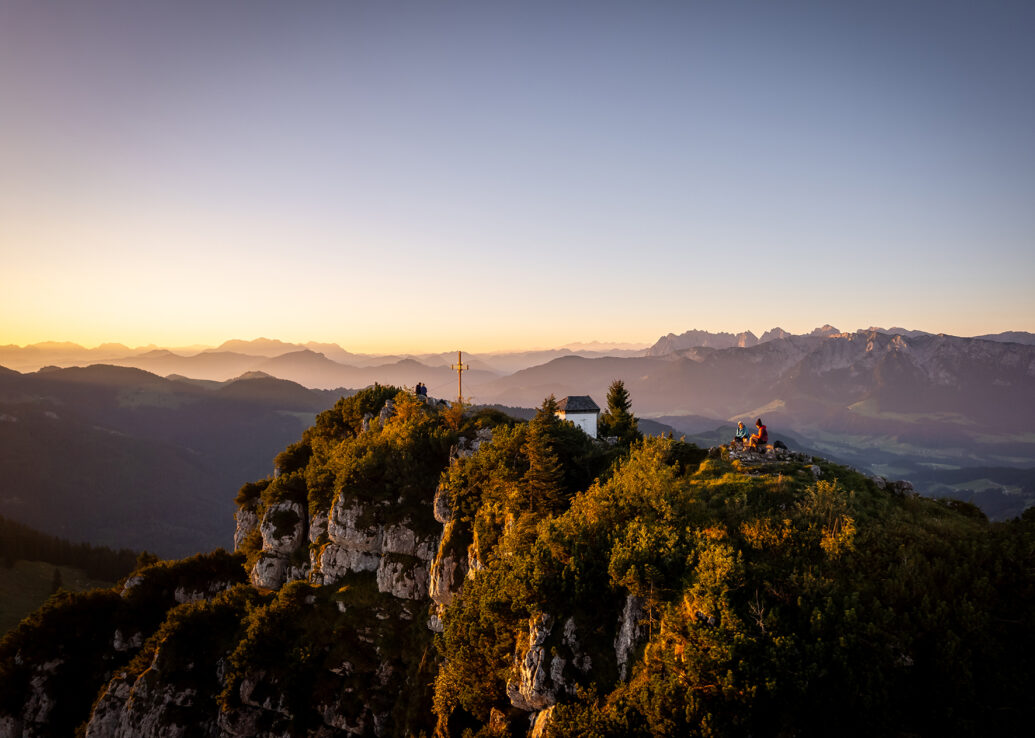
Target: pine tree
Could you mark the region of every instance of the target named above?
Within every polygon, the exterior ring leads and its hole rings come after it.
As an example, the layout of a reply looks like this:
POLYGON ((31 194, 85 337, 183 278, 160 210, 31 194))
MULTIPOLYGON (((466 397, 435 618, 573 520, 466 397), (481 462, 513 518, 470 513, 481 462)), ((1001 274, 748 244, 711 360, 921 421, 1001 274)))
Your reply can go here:
POLYGON ((637 420, 630 412, 631 405, 629 395, 622 380, 616 379, 610 385, 607 397, 607 410, 602 415, 599 422, 601 436, 608 437, 617 437, 620 444, 628 446, 636 440, 643 438, 637 427, 637 420))
POLYGON ((534 418, 530 421, 527 435, 523 450, 528 460, 529 467, 522 479, 522 487, 529 505, 534 510, 556 509, 563 496, 563 470, 558 456, 553 448, 554 432, 559 426, 560 422, 556 415, 558 408, 555 397, 552 395, 546 399, 534 418))

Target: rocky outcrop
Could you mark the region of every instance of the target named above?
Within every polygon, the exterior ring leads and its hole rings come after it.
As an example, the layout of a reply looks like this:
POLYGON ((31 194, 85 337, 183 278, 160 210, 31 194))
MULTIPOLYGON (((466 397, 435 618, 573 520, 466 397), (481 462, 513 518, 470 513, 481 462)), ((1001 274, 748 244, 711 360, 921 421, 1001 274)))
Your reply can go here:
MULTIPOLYGON (((263 512, 259 528, 262 540, 262 549, 250 572, 250 579, 254 586, 265 589, 276 589, 288 581, 304 578, 308 572, 308 562, 299 564, 302 544, 307 540, 308 517, 302 504, 291 500, 283 500, 267 506, 263 512)), ((241 531, 241 518, 238 517, 238 530, 241 531)))
POLYGON ((329 524, 329 512, 325 511, 321 514, 316 514, 309 519, 309 542, 312 544, 317 543, 322 537, 327 535, 329 524))
POLYGON ((379 591, 401 598, 418 599, 427 596, 431 563, 435 555, 437 541, 434 535, 420 535, 412 525, 402 522, 383 524, 374 521, 385 516, 390 507, 386 504, 363 504, 356 500, 339 497, 327 514, 309 518, 305 509, 298 502, 284 501, 271 505, 264 511, 259 529, 262 535, 262 548, 251 569, 250 579, 257 588, 275 589, 290 581, 306 579, 316 585, 332 585, 350 573, 375 572, 379 591))
POLYGON ((901 497, 917 495, 911 482, 902 480, 896 481, 891 481, 881 476, 875 476, 870 478, 878 488, 888 492, 893 495, 901 497))
POLYGON ((124 652, 132 649, 136 649, 141 647, 143 643, 143 633, 138 631, 131 636, 127 637, 120 629, 116 629, 113 637, 112 646, 116 652, 124 652))
POLYGON ((540 711, 556 703, 559 689, 563 684, 562 677, 565 660, 557 656, 551 656, 545 647, 546 640, 550 635, 555 620, 547 614, 543 613, 530 619, 528 640, 523 644, 519 644, 515 658, 514 671, 506 686, 507 695, 513 707, 530 712, 540 711))
POLYGON ((184 710, 190 708, 198 696, 197 689, 179 688, 162 679, 157 656, 154 664, 133 681, 124 672, 112 679, 95 706, 85 732, 86 738, 189 738, 193 736, 216 735, 215 719, 205 724, 194 723, 189 726, 184 725, 176 718, 184 710))
POLYGON ((416 600, 425 598, 428 592, 429 574, 428 562, 417 557, 403 556, 396 554, 388 554, 381 557, 376 574, 377 587, 380 592, 393 595, 398 598, 416 600))
POLYGON ((457 444, 453 446, 450 453, 451 459, 467 458, 474 455, 480 448, 485 443, 491 442, 493 434, 492 429, 486 428, 476 430, 476 436, 472 439, 468 439, 464 437, 460 438, 457 444))
POLYGON ((384 426, 387 421, 395 415, 396 411, 395 412, 394 402, 391 398, 385 401, 385 402, 379 414, 378 418, 381 425, 384 426))
POLYGON ((331 510, 327 531, 330 541, 347 549, 365 552, 380 553, 383 539, 383 528, 377 524, 363 521, 364 513, 369 509, 354 500, 346 500, 339 495, 331 510))
MULTIPOLYGON (((450 503, 448 491, 440 485, 436 490, 432 507, 435 520, 444 526, 431 567, 429 581, 429 595, 436 606, 428 621, 428 628, 436 632, 442 632, 444 628, 442 620, 446 608, 453 600, 466 578, 473 575, 484 567, 477 554, 477 536, 471 533, 475 541, 464 550, 458 542, 458 534, 450 503)), ((474 455, 484 444, 492 442, 493 434, 492 429, 484 428, 477 431, 475 437, 470 440, 463 438, 451 449, 451 462, 474 455)))
POLYGON ((544 738, 553 720, 555 707, 551 706, 535 714, 532 720, 529 738, 544 738))
POLYGON ((264 552, 276 555, 289 556, 299 548, 305 537, 307 517, 301 504, 293 501, 280 501, 269 506, 265 509, 259 530, 262 536, 262 547, 264 552))
POLYGON ((239 508, 235 514, 235 519, 236 527, 234 535, 234 546, 235 550, 239 550, 244 540, 257 528, 259 521, 256 511, 252 508, 239 508))
POLYGON ((64 664, 61 660, 52 660, 31 667, 29 698, 23 705, 20 713, 13 715, 4 715, 0 723, 0 738, 33 738, 50 734, 48 724, 57 705, 50 677, 64 664))
POLYGON ((344 547, 334 543, 330 543, 323 548, 319 560, 319 570, 313 574, 312 581, 316 584, 328 584, 340 579, 350 572, 372 572, 377 570, 381 558, 373 552, 344 547))
POLYGON ((329 543, 324 547, 319 559, 319 572, 313 576, 314 583, 330 584, 351 572, 375 572, 379 591, 404 599, 422 599, 428 593, 432 562, 438 544, 435 536, 419 534, 413 526, 401 523, 379 524, 372 521, 378 517, 376 505, 364 507, 355 501, 346 502, 340 497, 331 509, 326 530, 329 543))
POLYGON ((277 589, 288 580, 287 574, 288 562, 286 558, 274 555, 261 554, 250 571, 250 581, 256 587, 262 589, 277 589))
POLYGON ((446 527, 443 533, 443 544, 438 556, 433 561, 430 572, 429 587, 429 595, 436 604, 443 606, 451 604, 463 581, 466 573, 466 559, 458 554, 454 546, 450 545, 455 525, 451 521, 446 527))
POLYGON ((562 636, 562 643, 569 648, 572 653, 572 663, 580 672, 587 673, 592 667, 592 660, 590 656, 583 651, 576 634, 576 625, 573 617, 569 617, 565 623, 562 636))
MULTIPOLYGON (((755 466, 765 464, 782 463, 786 464, 795 463, 812 463, 812 457, 808 455, 777 446, 769 445, 758 450, 751 449, 745 444, 732 443, 715 449, 717 455, 725 452, 731 461, 735 460, 740 462, 743 466, 755 466)), ((708 451, 711 455, 713 449, 708 451)))
POLYGON ((437 489, 434 497, 432 509, 435 520, 444 526, 452 520, 452 513, 448 493, 446 489, 440 485, 437 489))
POLYGON ((205 587, 189 587, 182 585, 178 587, 174 590, 174 599, 177 604, 181 604, 200 601, 210 599, 219 593, 231 587, 234 583, 228 580, 208 582, 205 587))
POLYGON ((615 653, 618 666, 620 679, 624 681, 628 676, 628 669, 631 656, 643 634, 641 623, 643 612, 641 599, 631 594, 627 596, 626 602, 618 622, 618 629, 614 643, 615 653))

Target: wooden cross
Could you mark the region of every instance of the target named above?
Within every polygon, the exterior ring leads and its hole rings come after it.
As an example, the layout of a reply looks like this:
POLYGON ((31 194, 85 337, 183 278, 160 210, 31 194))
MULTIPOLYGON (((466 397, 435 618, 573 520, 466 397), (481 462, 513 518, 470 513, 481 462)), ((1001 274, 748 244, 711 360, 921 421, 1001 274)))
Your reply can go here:
POLYGON ((462 376, 463 372, 469 370, 470 366, 462 362, 462 351, 457 351, 458 359, 456 364, 451 366, 451 369, 458 372, 458 396, 457 403, 463 403, 462 384, 462 376))

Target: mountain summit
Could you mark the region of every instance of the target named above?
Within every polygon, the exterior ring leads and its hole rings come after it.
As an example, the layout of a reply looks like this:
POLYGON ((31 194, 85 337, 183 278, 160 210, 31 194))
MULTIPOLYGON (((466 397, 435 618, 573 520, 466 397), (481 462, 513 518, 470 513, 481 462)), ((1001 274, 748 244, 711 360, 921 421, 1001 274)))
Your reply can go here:
POLYGON ((339 402, 275 459, 276 475, 243 485, 237 497, 236 551, 144 565, 114 589, 57 596, 0 642, 0 729, 8 735, 242 736, 544 736, 825 735, 958 734, 962 725, 986 735, 1022 735, 1035 717, 1030 662, 1035 656, 1035 577, 1027 560, 1035 543, 1035 516, 993 525, 972 505, 919 498, 908 487, 791 451, 696 447, 664 437, 610 446, 557 419, 551 397, 528 424, 494 411, 428 404, 394 388, 378 386, 339 402))

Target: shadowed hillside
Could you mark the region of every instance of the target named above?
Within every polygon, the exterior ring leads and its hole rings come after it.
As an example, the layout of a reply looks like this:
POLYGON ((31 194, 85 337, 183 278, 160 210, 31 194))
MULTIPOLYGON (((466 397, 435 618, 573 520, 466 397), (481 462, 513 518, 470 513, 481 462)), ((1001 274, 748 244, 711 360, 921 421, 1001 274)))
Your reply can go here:
POLYGON ((229 544, 227 525, 234 512, 226 491, 236 489, 245 480, 272 472, 270 458, 341 395, 319 392, 266 376, 256 376, 210 387, 158 377, 137 369, 107 366, 57 369, 28 374, 0 373, 0 514, 71 540, 157 552, 164 556, 183 555, 229 544))

